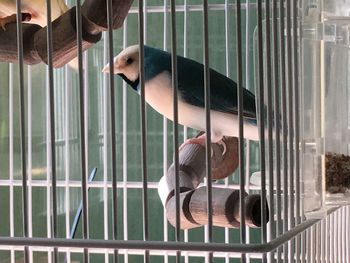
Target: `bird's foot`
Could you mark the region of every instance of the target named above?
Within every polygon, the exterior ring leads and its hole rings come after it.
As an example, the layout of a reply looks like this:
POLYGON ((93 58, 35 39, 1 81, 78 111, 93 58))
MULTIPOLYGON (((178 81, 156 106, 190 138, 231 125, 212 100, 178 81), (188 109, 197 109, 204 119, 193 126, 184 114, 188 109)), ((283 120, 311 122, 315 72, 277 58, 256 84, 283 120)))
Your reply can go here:
MULTIPOLYGON (((206 135, 204 134, 200 135, 199 137, 187 139, 181 146, 180 145, 179 152, 185 145, 190 144, 195 144, 200 145, 204 147, 205 147, 206 143, 206 135)), ((211 158, 213 155, 213 149, 211 149, 211 158)))
MULTIPOLYGON (((180 146, 179 151, 186 145, 189 144, 197 144, 205 147, 206 143, 206 134, 203 134, 198 137, 194 138, 191 138, 187 140, 180 146)), ((221 146, 223 150, 222 151, 222 155, 225 155, 227 148, 226 144, 223 140, 223 137, 222 139, 216 142, 219 146, 221 146)), ((213 156, 213 149, 211 149, 211 156, 213 156)))
POLYGON ((199 137, 187 139, 180 147, 179 150, 180 152, 182 148, 188 144, 195 144, 203 146, 205 146, 205 134, 204 134, 200 136, 199 137))
MULTIPOLYGON (((0 25, 3 30, 6 31, 6 25, 12 23, 16 23, 17 19, 17 18, 16 14, 14 14, 9 16, 0 18, 0 25)), ((21 18, 21 22, 27 22, 31 20, 31 14, 27 13, 22 13, 21 18)))

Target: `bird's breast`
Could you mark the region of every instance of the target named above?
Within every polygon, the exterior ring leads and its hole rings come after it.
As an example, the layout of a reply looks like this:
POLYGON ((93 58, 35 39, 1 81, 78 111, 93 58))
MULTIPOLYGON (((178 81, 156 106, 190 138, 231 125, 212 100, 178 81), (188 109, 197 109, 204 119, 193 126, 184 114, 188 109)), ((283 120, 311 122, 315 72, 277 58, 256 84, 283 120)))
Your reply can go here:
MULTIPOLYGON (((171 76, 168 72, 163 72, 145 83, 145 99, 148 104, 158 112, 170 120, 173 120, 173 91, 171 83, 171 76)), ((197 129, 201 129, 203 121, 202 118, 202 110, 199 108, 189 104, 183 101, 179 95, 178 98, 178 122, 183 125, 191 127, 197 129)))
POLYGON ((161 114, 168 118, 172 116, 173 97, 171 85, 171 76, 165 72, 158 75, 150 80, 146 81, 145 86, 145 99, 148 104, 161 114))
MULTIPOLYGON (((148 104, 158 112, 170 120, 173 120, 173 91, 171 85, 171 77, 169 73, 164 72, 150 80, 146 81, 145 86, 145 99, 148 104)), ((187 103, 181 99, 181 95, 179 93, 178 100, 178 123, 199 130, 205 131, 206 118, 205 109, 187 103)), ((229 136, 238 136, 238 119, 237 115, 215 111, 211 110, 211 130, 217 134, 229 136)), ((249 139, 258 140, 258 131, 256 126, 245 122, 245 137, 249 139)))

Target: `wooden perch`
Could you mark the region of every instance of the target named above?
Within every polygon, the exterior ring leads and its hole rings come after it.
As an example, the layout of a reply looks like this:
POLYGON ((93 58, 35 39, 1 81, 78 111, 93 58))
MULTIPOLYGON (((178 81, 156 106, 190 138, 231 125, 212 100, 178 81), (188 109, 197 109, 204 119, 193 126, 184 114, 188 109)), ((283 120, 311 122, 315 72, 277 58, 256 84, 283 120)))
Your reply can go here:
MULTIPOLYGON (((53 62, 53 67, 61 67, 77 56, 77 38, 76 15, 76 7, 75 6, 52 22, 53 62)), ((101 32, 107 30, 107 14, 106 1, 92 0, 86 0, 82 6, 82 48, 85 50, 91 47, 101 39, 102 34, 101 32)), ((23 32, 24 60, 24 64, 36 64, 42 61, 46 63, 48 58, 47 51, 47 27, 41 28, 39 25, 23 23, 22 28, 23 32)), ((17 41, 17 34, 16 23, 6 24, 6 31, 0 29, 0 61, 13 63, 18 61, 17 41)), ((133 1, 131 0, 112 0, 113 9, 113 30, 121 27, 133 1)))
MULTIPOLYGON (((77 57, 77 44, 76 21, 76 7, 73 7, 54 21, 52 23, 52 32, 53 50, 52 54, 53 58, 53 67, 61 67, 76 57, 77 57)), ((47 36, 46 27, 37 32, 34 36, 34 47, 43 62, 48 63, 47 44, 47 36)), ((89 20, 82 16, 82 49, 86 50, 101 39, 101 33, 94 34, 90 34, 87 30, 87 28, 91 28, 93 26, 89 20)))
MULTIPOLYGON (((180 194, 180 229, 189 229, 199 227, 202 225, 193 219, 189 209, 189 206, 192 194, 193 194, 194 190, 184 192, 180 194)), ((165 209, 166 207, 166 213, 168 221, 175 227, 176 227, 176 202, 174 196, 170 198, 166 204, 165 209)))
MULTIPOLYGON (((206 151, 201 139, 200 144, 190 142, 186 143, 180 147, 179 156, 179 175, 180 197, 180 225, 181 229, 187 229, 201 226, 207 223, 207 196, 205 187, 197 188, 205 176, 206 172, 206 151)), ((213 200, 213 223, 215 226, 228 227, 240 227, 240 221, 239 190, 217 188, 213 188, 212 196, 213 200)), ((238 142, 237 138, 225 137, 226 152, 223 156, 223 148, 218 144, 212 144, 212 175, 213 179, 219 179, 224 178, 232 174, 238 165, 238 142)), ((167 218, 172 225, 176 226, 176 206, 174 193, 175 185, 175 171, 173 163, 168 170, 168 173, 162 177, 159 183, 158 188, 159 195, 166 210, 167 218)), ((259 195, 249 195, 245 194, 246 225, 253 227, 259 227, 261 224, 261 201, 259 195)))
MULTIPOLYGON (((179 156, 179 172, 180 192, 183 192, 197 188, 197 187, 206 175, 206 153, 205 148, 202 144, 186 143, 180 147, 179 156)), ((226 137, 225 141, 227 149, 225 155, 223 155, 223 148, 218 144, 212 144, 212 175, 213 179, 219 179, 224 178, 232 174, 238 165, 238 161, 233 157, 238 155, 238 148, 237 146, 238 142, 237 138, 230 137, 226 137)), ((167 175, 162 177, 159 183, 158 189, 163 205, 174 195, 175 183, 175 169, 173 163, 168 170, 167 175)))
MULTIPOLYGON (((205 163, 205 152, 204 148, 200 145, 196 144, 186 144, 179 153, 179 178, 180 192, 183 192, 194 189, 198 186, 203 179, 205 175, 205 165, 202 164, 205 163)), ((170 198, 174 195, 175 183, 175 169, 173 163, 168 170, 168 174, 162 177, 159 183, 158 189, 163 205, 165 205, 170 198)))
MULTIPOLYGON (((96 28, 100 28, 100 30, 107 30, 108 27, 107 22, 107 9, 106 2, 108 1, 102 0, 86 0, 82 6, 82 11, 86 18, 96 25, 96 28)), ((133 1, 131 0, 112 0, 112 11, 113 15, 112 24, 113 29, 117 29, 121 27, 127 15, 133 1)))
MULTIPOLYGON (((240 211, 239 190, 218 188, 212 187, 212 217, 214 226, 225 227, 233 227, 238 228, 240 225, 240 211)), ((180 229, 188 229, 197 227, 208 224, 207 203, 207 187, 203 186, 194 190, 188 191, 180 194, 180 229)), ((261 200, 260 195, 249 195, 245 193, 244 205, 245 209, 245 224, 250 227, 261 227, 261 200)), ((168 220, 175 228, 176 225, 176 204, 174 196, 166 203, 166 212, 168 220)), ((267 212, 266 219, 268 222, 269 216, 267 212)))
MULTIPOLYGON (((18 61, 17 40, 17 28, 15 23, 11 23, 6 25, 6 32, 0 28, 0 61, 12 63, 16 63, 18 61)), ((32 24, 25 24, 25 22, 22 26, 23 38, 23 55, 24 63, 30 65, 39 63, 41 60, 39 56, 34 47, 34 39, 33 35, 35 35, 42 27, 38 25, 32 24)))

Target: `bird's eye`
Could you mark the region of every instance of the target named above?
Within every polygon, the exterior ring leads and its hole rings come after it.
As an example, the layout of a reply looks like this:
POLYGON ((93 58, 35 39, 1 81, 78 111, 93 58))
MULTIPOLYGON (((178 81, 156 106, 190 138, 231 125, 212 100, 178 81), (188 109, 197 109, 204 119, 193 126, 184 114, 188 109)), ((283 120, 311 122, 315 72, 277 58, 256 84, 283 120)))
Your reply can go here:
POLYGON ((133 59, 132 58, 128 58, 126 61, 126 64, 130 65, 131 63, 132 65, 133 59))

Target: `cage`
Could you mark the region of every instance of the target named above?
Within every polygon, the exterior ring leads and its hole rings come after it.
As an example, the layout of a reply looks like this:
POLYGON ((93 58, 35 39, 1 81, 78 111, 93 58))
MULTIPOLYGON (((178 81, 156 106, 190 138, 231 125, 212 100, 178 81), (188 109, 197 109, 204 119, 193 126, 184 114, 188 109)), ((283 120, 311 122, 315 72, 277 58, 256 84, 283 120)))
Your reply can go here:
MULTIPOLYGON (((31 27, 34 32, 39 32, 35 41, 43 41, 34 52, 28 52, 28 40, 38 33, 23 34, 30 27, 23 23, 9 24, 6 31, 0 31, 1 83, 0 89, 0 262, 349 262, 349 206, 329 206, 325 199, 325 149, 334 149, 335 153, 347 153, 347 143, 342 143, 347 138, 347 42, 339 48, 331 43, 341 41, 338 35, 347 36, 346 1, 273 1, 183 0, 183 1, 66 1, 69 10, 51 23, 50 14, 44 27, 31 27), (244 88, 255 94, 260 141, 245 140, 243 128, 237 141, 239 155, 234 157, 239 166, 231 176, 213 181, 210 167, 212 151, 207 147, 203 156, 206 179, 199 181, 195 188, 204 187, 204 225, 191 229, 180 230, 181 183, 178 174, 180 143, 197 136, 198 131, 169 121, 146 104, 144 93, 140 96, 117 76, 102 74, 104 65, 112 63, 114 56, 131 44, 146 45, 204 63, 205 91, 210 89, 209 66, 238 83, 238 95, 244 88), (239 228, 213 226, 213 200, 216 192, 238 192, 239 228), (173 163, 174 227, 168 221, 167 210, 158 195, 159 181, 173 163), (259 195, 261 228, 250 228, 243 210, 246 193, 259 195), (330 98, 325 96, 325 86, 336 81, 341 91, 330 98), (327 113, 340 112, 334 122, 327 122, 327 113), (61 50, 56 47, 68 43, 74 37, 74 46, 61 50), (319 38, 327 36, 329 45, 319 38), (62 66, 76 56, 75 62, 62 66), (62 24, 69 26, 61 31, 59 29, 62 24), (9 47, 8 41, 16 44, 9 47)), ((51 1, 43 1, 42 9, 56 8, 51 1)), ((16 2, 18 19, 22 0, 16 2)), ((176 56, 172 56, 173 69, 176 68, 176 56)), ((238 120, 243 118, 242 109, 238 110, 238 120)), ((145 88, 141 70, 141 90, 145 88)), ((176 85, 176 69, 172 76, 176 85)))

